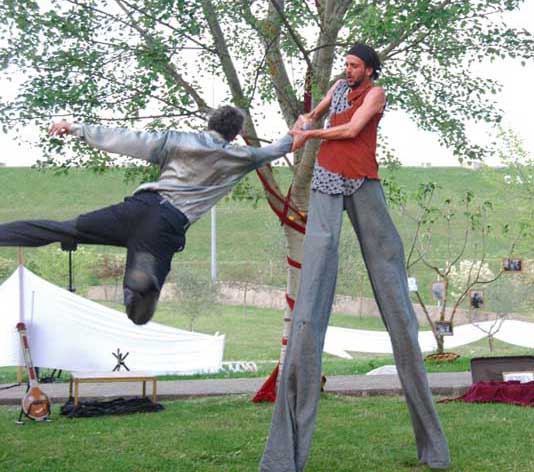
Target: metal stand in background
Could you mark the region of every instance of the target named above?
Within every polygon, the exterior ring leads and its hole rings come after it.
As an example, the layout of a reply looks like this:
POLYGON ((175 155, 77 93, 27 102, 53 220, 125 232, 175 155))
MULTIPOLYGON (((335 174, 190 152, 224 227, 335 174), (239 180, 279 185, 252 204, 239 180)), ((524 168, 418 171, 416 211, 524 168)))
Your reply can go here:
POLYGON ((76 251, 77 249, 77 243, 73 242, 62 242, 61 245, 61 249, 64 251, 68 251, 69 265, 69 281, 68 290, 73 293, 77 290, 73 287, 73 277, 72 256, 72 252, 76 251))
POLYGON ((217 253, 216 236, 217 232, 216 227, 216 208, 215 206, 211 208, 211 280, 214 285, 217 281, 217 253))

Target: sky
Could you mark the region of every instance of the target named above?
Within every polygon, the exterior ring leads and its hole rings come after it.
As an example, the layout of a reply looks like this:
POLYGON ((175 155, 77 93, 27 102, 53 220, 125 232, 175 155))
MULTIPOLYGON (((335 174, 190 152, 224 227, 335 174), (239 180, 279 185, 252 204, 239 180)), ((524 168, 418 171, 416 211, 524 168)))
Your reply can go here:
MULTIPOLYGON (((475 65, 475 72, 483 76, 498 80, 503 86, 501 91, 495 98, 498 105, 504 112, 503 126, 511 129, 523 140, 524 148, 534 156, 534 135, 532 127, 531 111, 534 105, 534 63, 528 63, 522 67, 519 61, 502 60, 492 63, 484 63, 475 65)), ((435 134, 419 130, 404 112, 388 111, 381 122, 382 132, 386 135, 398 158, 403 165, 410 166, 430 165, 435 166, 455 166, 459 164, 451 151, 441 146, 435 134)), ((31 141, 37 133, 36 127, 27 127, 22 134, 22 140, 12 133, 4 134, 0 131, 0 163, 10 166, 30 166, 41 157, 39 149, 28 145, 22 141, 31 141)), ((506 19, 511 26, 530 28, 528 20, 534 17, 534 0, 528 0, 519 11, 509 14, 506 19)), ((482 143, 490 140, 495 133, 487 124, 468 127, 468 134, 474 140, 482 143)), ((285 124, 280 120, 271 122, 268 129, 259 127, 266 138, 274 139, 285 132, 285 124)), ((0 81, 0 89, 3 96, 16 94, 17 78, 11 82, 0 81)), ((485 162, 489 165, 499 165, 498 158, 485 162)))

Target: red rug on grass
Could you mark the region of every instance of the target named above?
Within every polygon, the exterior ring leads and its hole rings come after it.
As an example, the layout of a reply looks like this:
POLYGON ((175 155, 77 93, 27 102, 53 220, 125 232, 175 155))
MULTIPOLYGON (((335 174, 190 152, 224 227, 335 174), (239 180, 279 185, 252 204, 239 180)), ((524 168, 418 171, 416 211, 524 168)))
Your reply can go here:
POLYGON ((478 402, 493 402, 508 403, 523 406, 534 407, 534 381, 522 383, 518 381, 487 381, 475 383, 471 386, 468 392, 458 398, 444 399, 437 402, 444 403, 451 401, 478 402))

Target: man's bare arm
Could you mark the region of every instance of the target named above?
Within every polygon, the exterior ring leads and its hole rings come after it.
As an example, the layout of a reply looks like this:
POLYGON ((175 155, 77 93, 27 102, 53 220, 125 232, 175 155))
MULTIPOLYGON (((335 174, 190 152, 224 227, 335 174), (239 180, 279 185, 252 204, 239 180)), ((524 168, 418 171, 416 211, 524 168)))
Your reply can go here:
POLYGON ((372 118, 376 115, 382 112, 385 106, 385 94, 383 89, 379 87, 375 87, 366 96, 362 104, 354 114, 350 122, 329 128, 305 131, 293 129, 290 133, 295 136, 302 136, 305 140, 312 139, 318 139, 337 140, 350 139, 356 137, 372 118))
POLYGON ((328 110, 330 106, 334 90, 342 80, 342 78, 334 83, 334 85, 330 88, 325 96, 316 106, 313 110, 308 113, 299 116, 298 120, 295 123, 293 129, 304 129, 306 125, 321 118, 328 110))

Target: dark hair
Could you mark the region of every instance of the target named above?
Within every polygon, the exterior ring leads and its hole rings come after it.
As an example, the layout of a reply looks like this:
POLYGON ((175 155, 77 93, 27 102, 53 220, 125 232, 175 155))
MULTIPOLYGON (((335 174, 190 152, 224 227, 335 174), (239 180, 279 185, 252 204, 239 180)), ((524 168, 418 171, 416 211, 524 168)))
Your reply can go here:
POLYGON ((363 60, 367 67, 371 67, 373 69, 373 73, 371 77, 374 80, 378 79, 382 67, 380 59, 378 55, 375 50, 371 47, 363 43, 355 43, 347 53, 347 55, 353 55, 358 57, 363 60))
POLYGON ((228 141, 233 140, 242 130, 245 119, 245 114, 239 109, 232 106, 227 105, 220 107, 210 113, 208 120, 208 130, 213 130, 219 133, 228 141))

